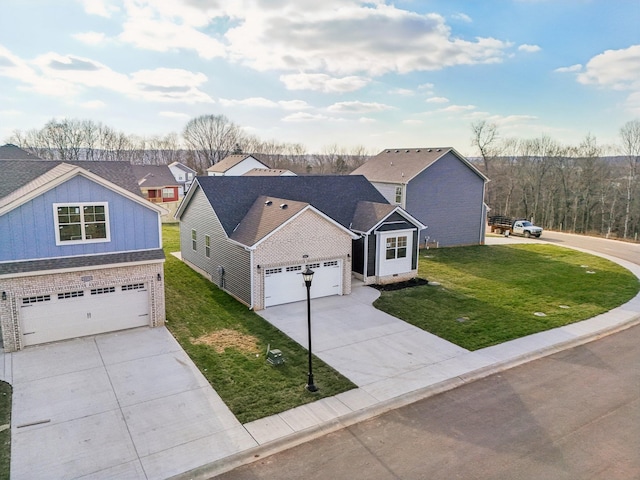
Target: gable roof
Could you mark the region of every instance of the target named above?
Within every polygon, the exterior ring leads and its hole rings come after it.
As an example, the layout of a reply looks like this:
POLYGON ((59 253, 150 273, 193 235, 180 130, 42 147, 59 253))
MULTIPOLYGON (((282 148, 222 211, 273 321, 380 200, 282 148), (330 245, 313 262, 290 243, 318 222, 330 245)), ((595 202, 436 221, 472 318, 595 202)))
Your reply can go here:
POLYGON ((39 157, 13 144, 6 144, 0 147, 0 160, 40 160, 39 157))
POLYGON ((174 186, 178 185, 176 180, 171 171, 167 165, 132 165, 132 169, 140 188, 159 188, 169 186, 174 186))
POLYGON ((376 202, 360 201, 357 206, 353 222, 351 229, 358 232, 369 233, 392 214, 396 212, 409 221, 422 229, 426 228, 426 226, 398 206, 397 205, 374 203, 376 202))
POLYGON ((359 201, 367 201, 388 204, 387 200, 364 176, 353 176, 247 176, 199 176, 178 209, 175 217, 179 219, 190 199, 198 189, 202 190, 218 217, 229 238, 259 197, 264 195, 291 201, 307 203, 349 230, 359 201))
POLYGON ((170 167, 175 167, 187 173, 192 173, 195 175, 197 172, 189 167, 177 161, 167 165, 170 167))
POLYGON ((446 154, 451 153, 465 164, 484 181, 489 180, 483 174, 464 157, 451 147, 434 147, 436 148, 400 149, 387 149, 370 159, 351 173, 355 175, 363 175, 373 182, 383 182, 403 184, 407 183, 446 154))
POLYGON ((270 167, 260 160, 254 155, 244 154, 232 154, 227 156, 222 160, 207 169, 208 172, 223 173, 237 165, 243 161, 248 158, 252 158, 262 164, 268 169, 270 167))
POLYGON ((4 214, 56 186, 76 176, 81 175, 134 201, 163 214, 167 213, 163 208, 145 200, 137 186, 128 162, 97 162, 91 161, 79 162, 27 161, 14 161, 3 163, 3 174, 0 178, 0 214, 4 214))

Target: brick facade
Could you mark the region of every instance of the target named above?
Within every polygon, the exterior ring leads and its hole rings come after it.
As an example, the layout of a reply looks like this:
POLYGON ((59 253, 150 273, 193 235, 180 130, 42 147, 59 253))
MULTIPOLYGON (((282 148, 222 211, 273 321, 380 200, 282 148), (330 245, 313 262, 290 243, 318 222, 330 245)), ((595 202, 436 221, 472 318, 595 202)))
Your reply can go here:
POLYGON ((264 271, 268 268, 278 267, 297 263, 302 264, 306 260, 302 257, 308 254, 307 263, 314 263, 327 260, 341 259, 343 268, 342 275, 342 295, 351 294, 351 259, 352 239, 348 233, 314 211, 307 210, 258 245, 254 252, 253 279, 253 288, 254 310, 260 310, 264 308, 264 271))
POLYGON ((149 326, 154 327, 163 325, 165 321, 165 303, 163 262, 153 262, 144 264, 113 266, 115 267, 68 272, 39 273, 35 275, 28 275, 0 278, 0 291, 7 300, 0 299, 0 321, 5 352, 20 350, 22 346, 22 334, 19 314, 21 298, 25 297, 52 294, 59 292, 124 285, 134 283, 146 283, 149 296, 149 326))

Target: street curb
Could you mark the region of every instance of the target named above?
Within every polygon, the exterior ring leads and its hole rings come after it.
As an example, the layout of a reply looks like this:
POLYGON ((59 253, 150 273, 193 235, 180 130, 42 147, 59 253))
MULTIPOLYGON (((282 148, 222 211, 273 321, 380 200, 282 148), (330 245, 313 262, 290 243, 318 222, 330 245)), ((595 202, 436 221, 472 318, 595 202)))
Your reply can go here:
POLYGON ((172 477, 173 480, 202 480, 209 479, 244 465, 255 462, 267 457, 356 424, 376 417, 391 411, 456 388, 535 360, 549 356, 562 351, 577 347, 622 331, 640 324, 640 314, 625 321, 593 333, 587 334, 521 355, 515 358, 495 363, 411 392, 378 403, 369 407, 347 414, 326 422, 234 454, 172 477))

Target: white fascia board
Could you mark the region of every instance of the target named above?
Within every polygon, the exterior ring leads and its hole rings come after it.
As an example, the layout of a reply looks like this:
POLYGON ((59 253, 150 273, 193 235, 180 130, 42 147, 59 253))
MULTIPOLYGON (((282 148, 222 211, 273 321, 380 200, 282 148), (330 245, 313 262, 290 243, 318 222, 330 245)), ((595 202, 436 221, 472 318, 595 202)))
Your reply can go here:
POLYGON ((289 223, 293 221, 301 215, 308 210, 310 210, 314 212, 324 219, 340 229, 341 230, 349 235, 354 240, 359 238, 360 236, 352 231, 346 228, 322 212, 311 205, 308 205, 299 212, 280 225, 249 248, 254 249, 267 239, 276 233, 289 223))
POLYGON ((384 223, 386 218, 397 212, 398 213, 411 223, 412 223, 417 227, 419 231, 423 230, 427 228, 425 225, 399 206, 398 206, 393 210, 384 218, 377 223, 368 231, 363 233, 367 234, 371 234, 374 230, 384 223))

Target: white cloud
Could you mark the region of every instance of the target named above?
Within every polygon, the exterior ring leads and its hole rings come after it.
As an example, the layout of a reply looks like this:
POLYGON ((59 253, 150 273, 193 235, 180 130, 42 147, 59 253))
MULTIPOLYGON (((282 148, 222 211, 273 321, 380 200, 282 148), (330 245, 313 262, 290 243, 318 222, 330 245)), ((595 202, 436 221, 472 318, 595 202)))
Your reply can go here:
POLYGON ((578 75, 578 81, 583 84, 592 84, 619 90, 640 89, 640 45, 634 45, 625 49, 615 50, 608 50, 596 56, 589 60, 585 67, 585 71, 578 75))
POLYGON ((630 92, 625 103, 625 108, 636 115, 640 113, 640 45, 634 45, 625 49, 615 50, 608 50, 590 59, 582 72, 577 75, 578 82, 587 85, 596 85, 606 88, 630 92))
POLYGON ((342 93, 355 91, 360 89, 368 84, 371 80, 359 76, 333 77, 329 75, 317 73, 314 74, 301 73, 297 74, 280 75, 280 79, 285 85, 288 90, 305 90, 318 91, 326 93, 342 93))
POLYGON ((411 96, 415 94, 414 90, 403 88, 395 88, 388 91, 389 94, 405 96, 411 96))
POLYGON ((147 101, 201 103, 214 103, 213 99, 207 94, 200 90, 198 87, 207 81, 207 77, 201 73, 196 73, 181 69, 159 68, 151 70, 142 70, 135 72, 130 76, 135 88, 135 95, 140 96, 147 101))
POLYGON ((554 70, 555 72, 562 73, 571 73, 578 72, 582 70, 582 65, 580 64, 576 64, 566 67, 561 67, 554 70))
POLYGON ((541 51, 541 47, 537 46, 539 45, 521 44, 523 45, 518 46, 518 50, 521 51, 530 53, 534 53, 540 51, 541 51))
POLYGON ((426 101, 428 103, 448 103, 449 101, 449 99, 445 97, 429 97, 431 98, 427 98, 426 101))
POLYGON ((103 43, 106 39, 105 33, 95 32, 80 32, 82 33, 73 34, 72 37, 81 42, 90 45, 97 45, 103 43))
POLYGON ((364 124, 370 124, 378 122, 376 121, 378 120, 368 117, 360 117, 358 120, 359 123, 364 124))
POLYGON ((407 119, 402 121, 403 124, 413 126, 423 125, 425 123, 421 120, 415 119, 407 119))
POLYGON ((107 18, 111 17, 112 13, 119 11, 118 7, 113 5, 107 0, 79 0, 82 5, 83 5, 85 12, 91 15, 95 15, 107 18))
POLYGON ((220 98, 219 100, 220 104, 226 107, 235 107, 239 106, 248 107, 273 108, 278 107, 278 103, 268 99, 261 97, 252 97, 247 99, 237 100, 226 99, 220 98))
POLYGON ((471 23, 472 21, 471 17, 469 15, 462 13, 458 13, 454 14, 450 17, 453 19, 467 23, 471 23))
POLYGON ((329 117, 319 114, 313 114, 306 112, 297 112, 287 116, 281 120, 288 122, 302 122, 321 121, 325 121, 329 119, 329 117))
POLYGON ((393 108, 391 106, 375 102, 345 101, 347 102, 338 102, 328 107, 327 110, 331 112, 348 113, 360 113, 379 112, 389 110, 393 108))
POLYGON ((306 109, 311 108, 309 104, 305 101, 301 100, 291 100, 289 101, 280 101, 278 102, 281 107, 286 110, 302 110, 306 109))
POLYGON ((123 25, 123 32, 117 37, 120 41, 131 44, 141 49, 164 52, 171 50, 187 49, 196 51, 202 58, 209 59, 225 55, 225 47, 219 40, 200 31, 197 27, 205 27, 213 18, 223 13, 214 8, 198 8, 182 1, 176 0, 125 0, 125 6, 127 13, 127 18, 123 25))
POLYGON ((433 89, 434 89, 435 85, 432 83, 426 83, 418 86, 418 90, 425 90, 429 91, 433 89))
POLYGON ((437 110, 440 112, 458 113, 463 112, 467 112, 476 109, 476 106, 472 105, 453 105, 437 110))
POLYGON ((501 62, 510 43, 492 38, 477 38, 473 41, 453 37, 442 16, 435 14, 420 14, 380 3, 374 6, 352 2, 337 2, 335 9, 333 2, 319 2, 309 11, 297 2, 290 2, 273 9, 249 10, 239 25, 228 30, 225 36, 229 43, 230 57, 257 70, 276 70, 312 72, 322 71, 336 75, 359 75, 378 76, 389 72, 406 73, 414 71, 438 70, 450 66, 501 62))

